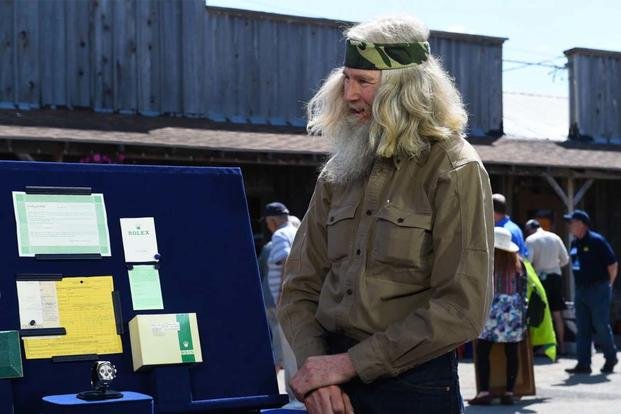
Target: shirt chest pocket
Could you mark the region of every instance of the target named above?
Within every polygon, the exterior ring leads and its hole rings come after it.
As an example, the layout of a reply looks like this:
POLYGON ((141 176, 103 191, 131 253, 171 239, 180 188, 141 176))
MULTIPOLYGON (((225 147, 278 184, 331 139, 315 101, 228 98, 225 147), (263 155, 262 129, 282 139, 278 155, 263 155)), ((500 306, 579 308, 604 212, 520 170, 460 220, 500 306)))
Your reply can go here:
POLYGON ((431 268, 433 254, 433 250, 431 230, 432 226, 432 218, 430 214, 422 214, 410 209, 390 205, 378 210, 373 245, 373 255, 378 262, 416 268, 422 271, 426 271, 431 268))
POLYGON ((354 217, 357 209, 357 205, 334 206, 329 212, 326 224, 327 244, 327 252, 328 258, 332 261, 336 261, 348 255, 350 251, 354 237, 354 217))

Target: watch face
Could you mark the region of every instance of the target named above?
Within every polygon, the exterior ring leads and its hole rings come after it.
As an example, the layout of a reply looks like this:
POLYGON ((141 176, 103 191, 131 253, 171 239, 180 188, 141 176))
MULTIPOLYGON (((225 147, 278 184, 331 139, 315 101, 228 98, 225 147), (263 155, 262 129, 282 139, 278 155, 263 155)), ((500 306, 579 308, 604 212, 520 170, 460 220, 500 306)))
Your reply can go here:
POLYGON ((114 366, 109 362, 106 361, 99 364, 98 363, 97 372, 98 376, 101 381, 110 381, 114 379, 115 377, 116 370, 114 366))

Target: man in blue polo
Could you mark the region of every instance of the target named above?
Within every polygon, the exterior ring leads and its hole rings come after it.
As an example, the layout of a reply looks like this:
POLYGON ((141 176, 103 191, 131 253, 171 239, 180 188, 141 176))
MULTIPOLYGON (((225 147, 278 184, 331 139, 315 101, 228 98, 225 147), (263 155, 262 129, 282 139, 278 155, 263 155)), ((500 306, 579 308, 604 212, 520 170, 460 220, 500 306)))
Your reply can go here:
POLYGON ((591 222, 588 214, 581 210, 576 210, 564 216, 569 223, 569 230, 575 238, 571 244, 569 253, 576 286, 574 299, 576 316, 577 332, 576 339, 578 361, 576 367, 565 370, 571 374, 591 374, 591 354, 592 332, 595 331, 599 343, 602 348, 606 362, 601 369, 602 374, 611 374, 618 361, 610 321, 610 310, 612 290, 612 286, 617 275, 618 265, 616 257, 610 245, 604 237, 590 229, 591 222))
POLYGON ((495 227, 502 227, 508 230, 511 234, 512 242, 516 244, 519 248, 519 254, 524 258, 528 258, 528 250, 525 243, 523 233, 519 226, 511 220, 507 213, 506 199, 504 195, 497 193, 492 195, 493 207, 494 213, 495 227))

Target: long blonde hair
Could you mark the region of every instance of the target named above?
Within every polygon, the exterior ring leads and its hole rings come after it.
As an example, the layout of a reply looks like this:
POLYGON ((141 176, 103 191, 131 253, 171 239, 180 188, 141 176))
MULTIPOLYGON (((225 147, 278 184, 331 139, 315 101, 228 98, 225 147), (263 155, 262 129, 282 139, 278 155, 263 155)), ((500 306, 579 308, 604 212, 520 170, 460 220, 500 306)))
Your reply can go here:
MULTIPOLYGON (((381 71, 381 82, 372 105, 373 118, 370 122, 370 143, 377 148, 376 154, 385 157, 391 157, 399 153, 415 158, 429 149, 430 142, 444 140, 463 135, 467 122, 467 115, 459 93, 455 87, 452 78, 446 73, 437 59, 430 55, 428 60, 422 64, 400 69, 387 70, 381 71)), ((312 135, 325 135, 330 136, 344 118, 348 116, 348 107, 343 98, 343 79, 342 68, 336 68, 329 76, 307 106, 308 125, 307 130, 312 135)), ((378 19, 356 25, 345 32, 346 37, 373 43, 394 43, 428 41, 429 30, 413 16, 401 16, 378 19)))

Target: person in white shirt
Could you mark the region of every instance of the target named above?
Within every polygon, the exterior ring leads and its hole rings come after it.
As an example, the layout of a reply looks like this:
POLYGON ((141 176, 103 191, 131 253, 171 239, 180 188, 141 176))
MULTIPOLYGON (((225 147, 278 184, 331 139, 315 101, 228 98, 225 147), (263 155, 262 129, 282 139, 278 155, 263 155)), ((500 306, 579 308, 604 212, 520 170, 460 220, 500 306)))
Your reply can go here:
MULTIPOLYGON (((274 305, 279 303, 282 287, 285 262, 290 252, 300 222, 298 218, 290 215, 288 208, 281 202, 273 202, 265 205, 263 218, 268 229, 272 233, 270 251, 267 260, 268 275, 267 280, 274 305)), ((285 371, 285 379, 287 386, 287 391, 291 402, 284 407, 289 408, 299 408, 303 406, 296 398, 289 385, 290 380, 297 371, 297 363, 292 350, 282 331, 281 325, 277 323, 276 332, 272 333, 279 336, 279 341, 275 341, 276 345, 280 342, 280 350, 274 353, 280 356, 282 365, 285 371)))
POLYGON ((536 219, 531 219, 526 224, 526 232, 530 235, 526 238, 525 243, 529 253, 529 258, 539 277, 545 290, 549 305, 552 312, 558 345, 559 353, 564 354, 564 325, 562 317, 562 312, 565 308, 562 287, 561 268, 569 263, 569 256, 566 248, 560 237, 554 233, 544 230, 536 219))

